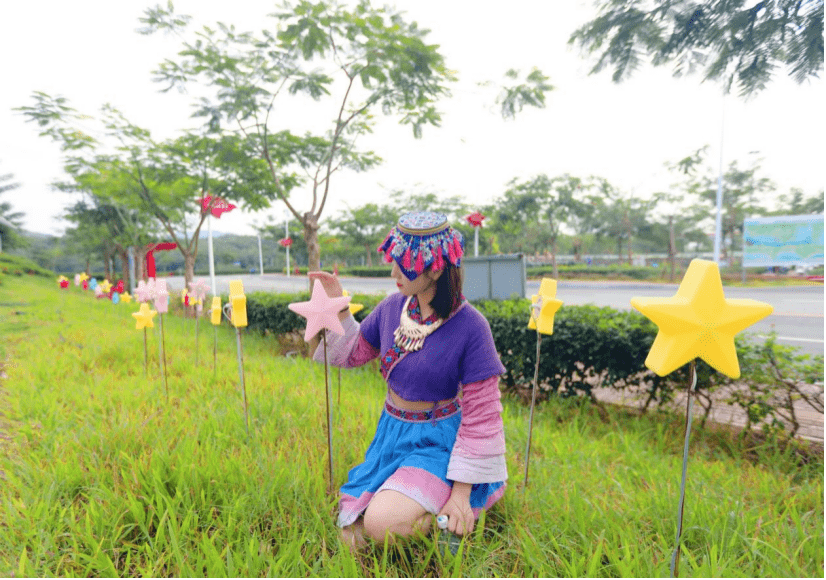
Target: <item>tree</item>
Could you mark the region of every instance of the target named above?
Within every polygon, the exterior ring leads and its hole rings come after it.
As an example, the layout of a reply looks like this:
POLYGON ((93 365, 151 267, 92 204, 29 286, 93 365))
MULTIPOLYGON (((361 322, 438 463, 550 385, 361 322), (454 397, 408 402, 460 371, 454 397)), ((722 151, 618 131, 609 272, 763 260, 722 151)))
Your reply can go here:
POLYGON ((665 220, 668 234, 668 252, 670 268, 670 282, 675 280, 675 260, 678 252, 677 243, 678 238, 683 242, 683 251, 686 240, 701 242, 705 240, 705 236, 700 228, 700 224, 704 219, 709 217, 707 208, 703 207, 694 185, 697 175, 698 168, 702 165, 707 147, 704 147, 674 163, 666 163, 666 167, 673 173, 681 176, 681 181, 674 184, 669 192, 659 192, 654 195, 657 210, 661 217, 665 220))
MULTIPOLYGON (((736 160, 730 163, 728 170, 723 174, 723 186, 725 193, 722 206, 721 241, 722 259, 729 259, 735 250, 742 248, 743 223, 745 218, 767 214, 765 195, 776 188, 768 178, 758 176, 760 159, 754 159, 749 169, 740 169, 736 160)), ((699 180, 696 186, 699 194, 713 209, 716 205, 717 179, 708 175, 699 180)))
MULTIPOLYGON (((15 232, 22 227, 22 218, 25 214, 22 212, 13 211, 12 205, 7 202, 0 202, 0 252, 5 246, 6 250, 24 245, 24 240, 15 232)), ((19 188, 21 184, 11 181, 15 178, 12 173, 0 175, 0 195, 19 188)))
POLYGON ((656 202, 654 198, 646 200, 630 195, 624 194, 606 182, 602 182, 601 197, 592 198, 595 208, 593 223, 595 236, 610 238, 616 240, 616 247, 619 263, 622 263, 623 243, 627 249, 627 258, 629 266, 633 263, 632 254, 632 243, 634 238, 648 223, 649 214, 656 202))
POLYGON ((629 77, 640 65, 643 57, 650 57, 652 66, 673 65, 675 76, 694 73, 698 68, 704 68, 704 80, 721 80, 727 93, 734 84, 739 87, 741 96, 750 96, 765 88, 779 66, 786 65, 789 75, 799 83, 818 76, 822 70, 824 57, 823 28, 824 0, 761 0, 757 2, 742 0, 722 2, 715 0, 673 0, 665 2, 654 2, 650 0, 600 0, 598 16, 575 31, 569 39, 569 44, 576 44, 588 54, 598 53, 598 60, 590 72, 595 73, 609 67, 613 68, 613 82, 619 82, 629 77))
MULTIPOLYGON (((371 7, 367 1, 360 1, 352 11, 331 3, 302 1, 293 7, 287 3, 275 15, 277 33, 266 28, 257 36, 220 23, 214 28, 206 27, 184 45, 177 61, 166 60, 157 72, 157 79, 169 88, 199 82, 214 92, 210 99, 204 98, 195 114, 205 118, 207 127, 214 132, 234 131, 242 140, 249 162, 263 163, 268 170, 270 191, 279 198, 302 225, 309 254, 310 269, 320 268, 319 226, 334 174, 340 170, 366 171, 381 162, 372 151, 357 150, 356 140, 372 129, 374 111, 400 115, 400 123, 411 125, 415 137, 420 137, 424 124, 439 125, 441 118, 435 107, 436 99, 448 94, 446 83, 455 80, 435 46, 424 43, 428 31, 404 20, 400 14, 371 7), (302 138, 282 128, 291 120, 287 95, 303 95, 317 102, 326 96, 335 118, 324 136, 307 133, 302 138), (308 211, 299 211, 284 182, 284 170, 296 166, 305 173, 302 182, 310 182, 310 193, 301 200, 310 202, 308 211)), ((144 33, 164 28, 181 30, 187 22, 159 6, 146 12, 144 33)))
POLYGON ((820 214, 824 214, 824 191, 822 190, 814 196, 806 197, 802 189, 794 187, 788 194, 780 194, 778 201, 778 209, 769 212, 769 215, 793 215, 820 214))
MULTIPOLYGON (((200 230, 209 212, 199 200, 207 194, 257 210, 265 208, 272 199, 270 191, 261 185, 266 179, 266 167, 262 164, 249 163, 244 141, 233 135, 218 136, 187 134, 174 140, 155 142, 148 131, 132 124, 116 109, 109 105, 102 106, 100 119, 81 114, 71 107, 65 98, 35 92, 33 106, 16 108, 41 127, 41 134, 58 142, 66 156, 65 169, 74 184, 63 186, 68 190, 91 192, 113 206, 141 212, 142 220, 153 220, 159 225, 165 239, 175 242, 184 259, 184 273, 187 284, 193 279, 200 230), (96 123, 90 130, 83 126, 89 123, 96 123)), ((283 181, 288 191, 298 181, 288 175, 283 181)), ((147 248, 138 248, 138 255, 143 255, 147 248)))
MULTIPOLYGON (((535 67, 526 77, 523 83, 510 86, 503 85, 499 94, 496 99, 496 104, 501 106, 501 115, 504 120, 514 120, 517 114, 526 106, 545 108, 545 94, 555 88, 548 83, 549 78, 543 74, 541 70, 535 67)), ((509 69, 505 74, 506 79, 519 80, 519 71, 515 69, 509 69)))
POLYGON ((355 208, 348 207, 339 213, 337 219, 331 221, 329 225, 332 230, 348 241, 351 246, 363 248, 366 255, 366 263, 368 267, 373 267, 373 257, 379 244, 383 241, 396 217, 394 211, 387 206, 380 206, 374 203, 368 203, 362 206, 355 208))

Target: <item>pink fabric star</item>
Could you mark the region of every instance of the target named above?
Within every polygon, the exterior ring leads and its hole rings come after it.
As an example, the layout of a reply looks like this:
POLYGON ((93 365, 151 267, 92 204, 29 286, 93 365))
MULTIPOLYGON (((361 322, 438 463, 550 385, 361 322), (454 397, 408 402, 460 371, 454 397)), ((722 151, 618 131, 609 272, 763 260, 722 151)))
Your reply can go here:
POLYGON ((344 296, 330 299, 319 280, 315 280, 310 302, 292 303, 288 305, 289 309, 307 319, 307 325, 304 337, 307 342, 322 329, 327 329, 340 335, 344 334, 344 329, 338 317, 339 312, 348 306, 352 297, 344 296))
POLYGON ((169 304, 169 296, 166 285, 166 280, 156 280, 154 285, 155 287, 155 297, 154 301, 155 307, 159 314, 167 313, 169 304))
POLYGON ((205 281, 201 279, 189 283, 190 289, 192 293, 194 298, 198 300, 204 300, 209 287, 205 281))

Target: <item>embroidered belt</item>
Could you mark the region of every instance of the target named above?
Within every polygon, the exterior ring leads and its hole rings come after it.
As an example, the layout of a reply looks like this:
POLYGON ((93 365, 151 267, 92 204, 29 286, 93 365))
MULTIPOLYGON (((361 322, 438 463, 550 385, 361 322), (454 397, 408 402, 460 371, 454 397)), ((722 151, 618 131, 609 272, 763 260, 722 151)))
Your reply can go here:
POLYGON ((393 406, 388 402, 385 402, 385 408, 388 413, 402 420, 420 422, 429 421, 447 417, 456 413, 461 409, 461 404, 458 399, 434 410, 425 410, 415 411, 400 409, 393 406))

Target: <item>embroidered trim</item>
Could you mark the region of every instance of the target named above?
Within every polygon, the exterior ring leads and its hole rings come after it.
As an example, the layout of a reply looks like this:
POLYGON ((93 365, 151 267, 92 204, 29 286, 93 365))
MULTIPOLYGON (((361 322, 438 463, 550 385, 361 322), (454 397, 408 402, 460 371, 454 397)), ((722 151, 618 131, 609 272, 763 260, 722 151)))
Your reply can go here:
POLYGON ((386 402, 385 405, 385 410, 390 414, 397 418, 407 421, 418 422, 434 421, 438 419, 449 417, 457 412, 461 409, 461 402, 457 399, 435 410, 417 411, 399 409, 386 402))

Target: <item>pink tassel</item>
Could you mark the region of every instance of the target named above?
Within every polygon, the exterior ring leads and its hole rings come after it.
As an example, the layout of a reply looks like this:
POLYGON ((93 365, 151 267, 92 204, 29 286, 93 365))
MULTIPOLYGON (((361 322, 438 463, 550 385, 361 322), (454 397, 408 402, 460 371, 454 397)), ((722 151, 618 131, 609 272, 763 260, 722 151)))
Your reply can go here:
POLYGON ((463 254, 463 250, 460 242, 458 236, 457 236, 453 238, 454 252, 457 259, 461 258, 463 254))
POLYGON ((411 269, 411 252, 409 247, 408 247, 403 257, 402 266, 407 270, 411 269))
POLYGON ((444 265, 441 254, 441 247, 434 254, 433 271, 440 271, 443 269, 444 265))
POLYGON ((448 244, 448 258, 451 264, 455 265, 457 260, 453 244, 449 243, 448 244))
POLYGON ((384 261, 387 263, 391 263, 393 260, 392 256, 390 251, 389 250, 385 253, 384 257, 384 261))
POLYGON ((423 251, 420 250, 417 257, 415 261, 415 270, 417 274, 421 274, 424 270, 424 266, 423 251))

